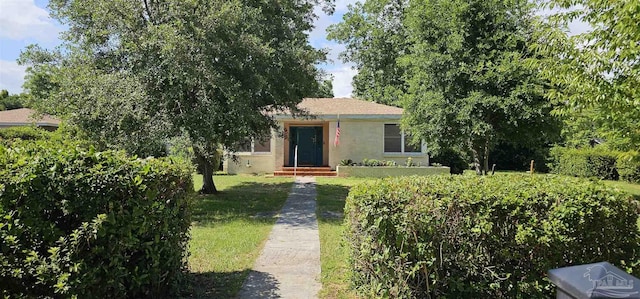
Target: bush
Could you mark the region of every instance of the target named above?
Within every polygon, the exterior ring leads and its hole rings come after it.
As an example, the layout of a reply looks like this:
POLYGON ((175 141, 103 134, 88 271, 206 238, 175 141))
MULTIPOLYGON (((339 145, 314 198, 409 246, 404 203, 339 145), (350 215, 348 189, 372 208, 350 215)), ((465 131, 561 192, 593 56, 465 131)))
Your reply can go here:
POLYGON ((432 164, 439 164, 450 167, 450 174, 463 174, 464 170, 469 169, 469 163, 463 158, 461 154, 456 151, 452 149, 444 149, 437 155, 431 157, 432 164))
POLYGON ((17 139, 22 140, 45 140, 52 137, 53 133, 43 129, 31 126, 19 126, 17 127, 0 128, 0 142, 7 143, 6 141, 12 141, 17 139))
POLYGON ((15 142, 11 148, 0 146, 0 276, 3 297, 118 298, 166 297, 180 282, 186 263, 189 222, 188 193, 192 191, 191 169, 176 161, 168 159, 133 159, 117 151, 98 152, 67 144, 39 142, 15 142))
POLYGON ((553 147, 550 153, 550 162, 549 167, 552 173, 578 177, 593 177, 601 179, 613 180, 617 180, 619 176, 616 166, 616 161, 619 153, 605 149, 601 147, 576 149, 559 147, 553 147))
POLYGON ((362 292, 372 297, 427 298, 553 298, 552 284, 546 278, 546 271, 553 268, 602 261, 608 261, 629 271, 640 271, 640 234, 635 226, 638 216, 638 204, 627 195, 597 182, 568 177, 516 174, 500 174, 493 176, 442 176, 393 178, 362 184, 351 189, 346 204, 346 236, 351 252, 352 276, 356 287, 362 292))
POLYGON ((640 156, 634 155, 629 155, 621 154, 618 158, 616 164, 617 169, 621 180, 624 180, 633 183, 640 183, 640 156))

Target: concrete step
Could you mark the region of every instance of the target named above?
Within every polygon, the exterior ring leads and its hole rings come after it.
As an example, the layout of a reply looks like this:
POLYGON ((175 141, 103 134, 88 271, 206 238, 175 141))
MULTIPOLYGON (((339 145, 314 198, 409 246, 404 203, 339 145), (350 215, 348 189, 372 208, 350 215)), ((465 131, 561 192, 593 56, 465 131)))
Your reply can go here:
MULTIPOLYGON (((331 171, 331 167, 329 166, 321 166, 317 167, 297 167, 297 171, 331 171)), ((283 168, 282 166, 282 171, 293 171, 294 169, 294 167, 290 167, 284 166, 283 168)))
MULTIPOLYGON (((319 170, 311 171, 306 171, 298 169, 299 170, 295 171, 295 175, 300 176, 337 176, 337 172, 333 171, 317 171, 319 170)), ((292 170, 284 170, 280 171, 274 171, 274 176, 294 176, 294 171, 292 170)))

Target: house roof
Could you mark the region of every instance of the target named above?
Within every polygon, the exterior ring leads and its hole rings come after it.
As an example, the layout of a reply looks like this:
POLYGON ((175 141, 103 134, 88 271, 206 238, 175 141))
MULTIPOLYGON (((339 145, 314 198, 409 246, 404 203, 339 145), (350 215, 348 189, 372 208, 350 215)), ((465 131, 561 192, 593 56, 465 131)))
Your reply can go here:
POLYGON ((35 124, 39 126, 53 126, 57 127, 60 123, 60 120, 51 116, 46 114, 39 116, 36 111, 28 108, 22 108, 18 109, 0 111, 0 125, 7 126, 15 126, 35 124))
POLYGON ((403 112, 402 108, 395 107, 367 101, 351 98, 306 98, 297 106, 302 110, 306 110, 309 114, 319 116, 345 115, 362 116, 401 116, 403 112))

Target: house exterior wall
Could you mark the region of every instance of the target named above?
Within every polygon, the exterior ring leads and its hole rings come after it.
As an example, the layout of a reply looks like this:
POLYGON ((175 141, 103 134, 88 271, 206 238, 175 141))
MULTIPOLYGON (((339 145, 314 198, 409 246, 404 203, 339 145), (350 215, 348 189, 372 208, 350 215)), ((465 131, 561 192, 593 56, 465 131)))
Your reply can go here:
POLYGON ((411 157, 414 163, 426 166, 429 164, 429 156, 425 153, 384 153, 384 124, 397 124, 400 119, 378 119, 356 120, 340 119, 340 125, 341 131, 340 138, 340 142, 338 146, 332 145, 335 138, 337 121, 330 122, 329 127, 329 137, 331 141, 329 163, 333 170, 339 165, 341 160, 350 159, 356 163, 360 162, 364 159, 391 160, 400 165, 406 163, 408 157, 411 157))
POLYGON ((349 159, 357 163, 365 159, 390 160, 394 161, 399 165, 404 165, 410 156, 413 163, 425 166, 429 165, 429 156, 425 153, 384 153, 384 124, 398 124, 400 115, 398 118, 391 119, 387 118, 383 119, 340 119, 341 133, 338 146, 333 146, 336 134, 337 119, 325 120, 317 119, 310 121, 297 120, 293 121, 284 120, 280 122, 280 132, 284 132, 284 136, 275 131, 272 135, 271 142, 271 151, 267 153, 236 153, 238 159, 237 163, 229 159, 224 163, 225 170, 231 174, 262 174, 271 173, 280 169, 289 162, 289 139, 284 137, 289 133, 289 126, 323 126, 323 164, 330 166, 334 171, 342 159, 349 159))

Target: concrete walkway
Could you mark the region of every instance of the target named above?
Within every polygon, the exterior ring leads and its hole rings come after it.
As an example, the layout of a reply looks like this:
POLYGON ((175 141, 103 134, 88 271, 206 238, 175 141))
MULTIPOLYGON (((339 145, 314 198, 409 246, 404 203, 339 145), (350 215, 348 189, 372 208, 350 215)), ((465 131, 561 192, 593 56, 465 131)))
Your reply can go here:
POLYGON ((242 299, 251 298, 317 298, 317 294, 321 287, 320 281, 320 246, 317 220, 315 212, 316 204, 315 177, 298 177, 292 189, 276 223, 262 252, 252 270, 243 285, 238 297, 242 299))

